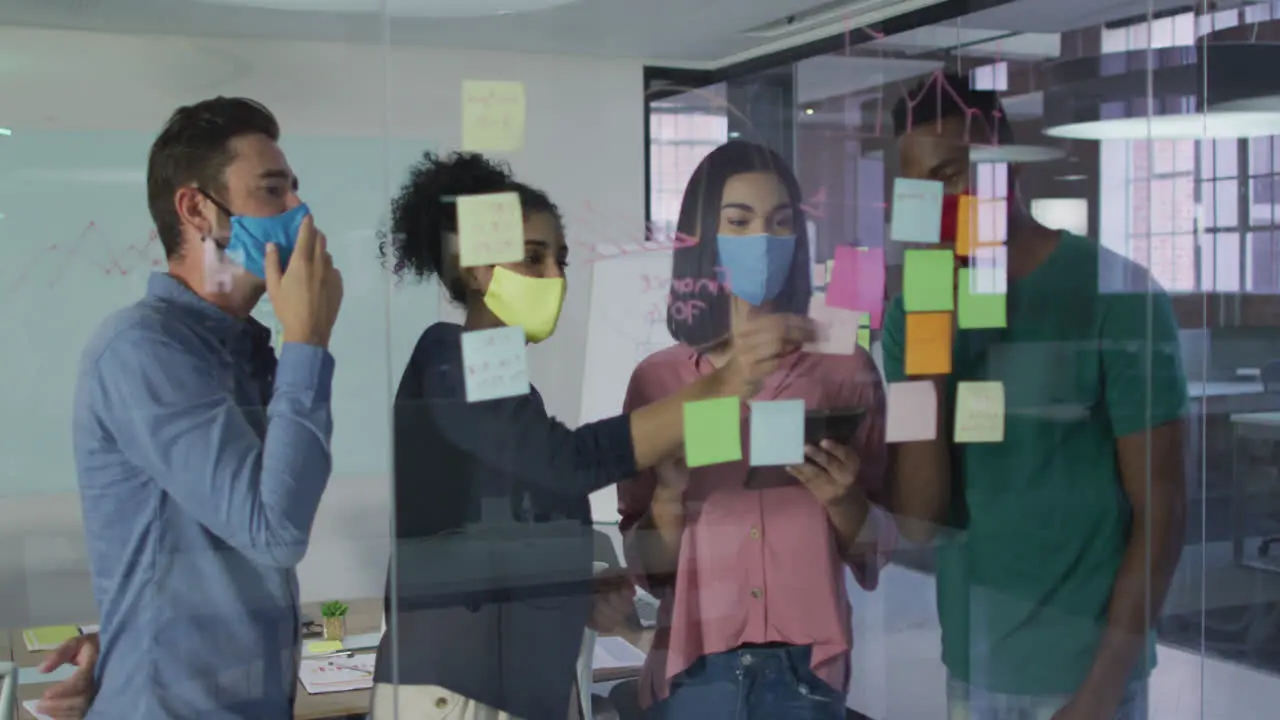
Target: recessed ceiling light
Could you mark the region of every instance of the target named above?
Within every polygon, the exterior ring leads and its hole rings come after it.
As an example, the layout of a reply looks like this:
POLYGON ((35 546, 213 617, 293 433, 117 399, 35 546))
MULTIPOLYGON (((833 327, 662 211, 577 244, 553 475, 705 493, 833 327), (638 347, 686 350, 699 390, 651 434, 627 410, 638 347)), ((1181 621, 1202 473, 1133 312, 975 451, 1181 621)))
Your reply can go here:
POLYGON ((11 136, 13 131, 7 128, 0 127, 0 136, 11 136))
POLYGON ((410 17, 477 17, 536 12, 571 4, 581 0, 197 0, 206 4, 257 8, 289 11, 343 13, 381 13, 385 5, 388 13, 393 16, 410 17))
POLYGON ((805 115, 813 115, 816 111, 812 108, 807 108, 803 111, 805 115))

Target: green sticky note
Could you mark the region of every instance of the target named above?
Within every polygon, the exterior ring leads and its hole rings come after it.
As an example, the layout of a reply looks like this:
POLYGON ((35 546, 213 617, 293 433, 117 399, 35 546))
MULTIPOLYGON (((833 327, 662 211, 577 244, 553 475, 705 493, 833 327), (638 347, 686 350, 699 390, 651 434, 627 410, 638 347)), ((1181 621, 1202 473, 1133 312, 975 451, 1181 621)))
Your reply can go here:
POLYGON ((937 250, 910 249, 905 252, 904 269, 904 304, 906 312, 954 311, 955 290, 954 286, 955 268, 954 253, 951 249, 937 250))
POLYGON ((344 648, 343 642, 335 640, 333 641, 316 641, 309 643, 307 648, 309 653, 316 654, 322 654, 342 651, 344 648))
POLYGON ((975 279, 968 268, 959 269, 957 295, 958 304, 957 317, 958 327, 962 329, 1007 328, 1007 295, 1002 292, 977 292, 974 283, 975 279))
POLYGON ((686 403, 683 408, 686 464, 690 468, 742 460, 740 402, 735 396, 686 403))
POLYGON ((869 351, 871 350, 870 329, 862 326, 858 331, 857 336, 857 344, 864 349, 869 351))

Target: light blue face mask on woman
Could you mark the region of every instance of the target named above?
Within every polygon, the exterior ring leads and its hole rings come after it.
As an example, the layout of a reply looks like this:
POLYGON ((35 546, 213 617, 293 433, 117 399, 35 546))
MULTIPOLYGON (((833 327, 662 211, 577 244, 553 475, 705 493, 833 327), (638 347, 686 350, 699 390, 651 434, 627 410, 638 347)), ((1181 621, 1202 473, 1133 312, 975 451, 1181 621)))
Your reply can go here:
POLYGON ((790 273, 794 256, 796 235, 783 236, 763 234, 742 236, 717 235, 717 246, 719 260, 729 292, 756 307, 774 299, 783 288, 790 273))

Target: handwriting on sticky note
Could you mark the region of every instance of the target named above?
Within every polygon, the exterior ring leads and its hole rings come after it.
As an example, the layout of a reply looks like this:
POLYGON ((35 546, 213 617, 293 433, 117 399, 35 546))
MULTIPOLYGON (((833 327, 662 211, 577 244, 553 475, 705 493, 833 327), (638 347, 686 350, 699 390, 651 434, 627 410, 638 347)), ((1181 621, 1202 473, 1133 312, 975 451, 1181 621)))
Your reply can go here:
POLYGON ((459 261, 462 267, 484 266, 519 261, 525 256, 523 214, 518 194, 513 192, 487 194, 463 196, 456 197, 458 228, 459 261))
POLYGON ((344 645, 342 641, 332 640, 334 641, 314 641, 308 644, 307 651, 313 654, 321 654, 337 652, 343 650, 344 645))
POLYGON ((943 185, 940 181, 895 178, 891 208, 890 239, 894 241, 935 244, 941 242, 941 228, 943 209, 943 185))
POLYGON ((953 322, 951 313, 907 313, 906 318, 906 328, 905 371, 907 375, 941 375, 950 373, 952 366, 952 350, 953 322))
POLYGON ((740 401, 736 396, 684 403, 683 410, 686 465, 691 468, 742 460, 740 401))
POLYGON ((1007 297, 1005 293, 979 292, 979 277, 972 268, 961 268, 957 277, 957 324, 960 329, 986 329, 1007 327, 1007 297))
POLYGON ((462 85, 463 131, 463 150, 474 152, 515 152, 521 150, 524 142, 526 111, 525 87, 522 82, 464 80, 462 85))
POLYGON ((937 436, 938 404, 935 383, 929 380, 892 383, 888 384, 887 395, 886 442, 893 443, 925 441, 935 440, 937 436))
POLYGON ((958 382, 956 391, 954 443, 1003 443, 1005 430, 1005 396, 1003 383, 996 381, 983 381, 979 382, 958 382))
POLYGON ((885 281, 885 268, 884 251, 880 248, 858 248, 848 245, 841 245, 836 248, 833 268, 826 292, 826 303, 831 306, 867 313, 870 318, 870 327, 879 328, 883 309, 885 281))
POLYGON ((954 253, 949 249, 930 250, 910 249, 904 253, 904 309, 908 312, 950 311, 954 309, 954 291, 955 262, 954 253))
POLYGON ((799 464, 804 462, 804 427, 805 405, 801 399, 750 402, 750 446, 749 457, 751 466, 775 466, 799 464))
POLYGON ((815 325, 816 340, 805 345, 805 350, 810 353, 851 355, 855 352, 859 327, 864 314, 827 305, 824 293, 815 293, 811 298, 808 315, 815 325))
POLYGON ((465 373, 465 390, 468 403, 529 394, 530 389, 528 373, 525 330, 519 327, 501 327, 465 332, 462 336, 462 351, 465 373))

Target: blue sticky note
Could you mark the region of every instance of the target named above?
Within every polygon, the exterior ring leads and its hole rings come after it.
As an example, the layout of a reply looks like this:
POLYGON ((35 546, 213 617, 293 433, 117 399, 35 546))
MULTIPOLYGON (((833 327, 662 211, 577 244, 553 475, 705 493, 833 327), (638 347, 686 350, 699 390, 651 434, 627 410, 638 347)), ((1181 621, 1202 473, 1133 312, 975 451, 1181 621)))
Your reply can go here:
POLYGON ((893 195, 891 209, 890 240, 902 242, 937 244, 941 242, 941 232, 943 209, 943 185, 940 181, 899 178, 894 179, 893 195))
POLYGON ((802 398, 770 401, 754 401, 750 403, 750 466, 774 466, 800 464, 804 461, 804 427, 805 405, 802 398))
POLYGON ((525 330, 520 327, 502 327, 467 332, 462 335, 462 352, 465 376, 465 389, 467 402, 478 402, 500 398, 525 395, 530 392, 527 359, 525 330))

